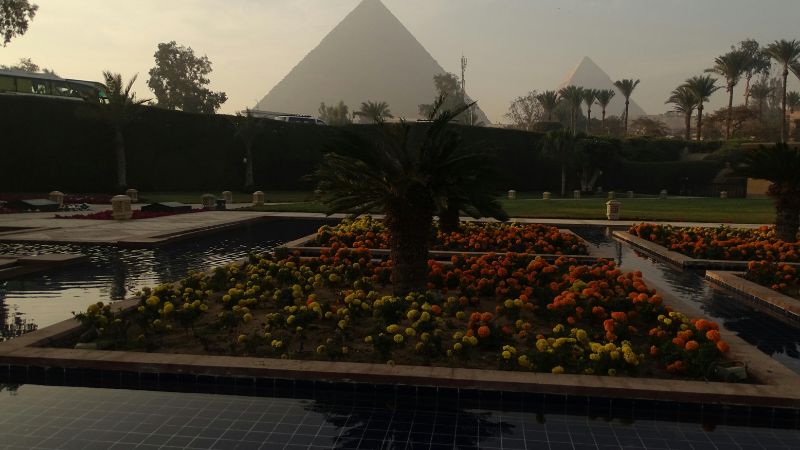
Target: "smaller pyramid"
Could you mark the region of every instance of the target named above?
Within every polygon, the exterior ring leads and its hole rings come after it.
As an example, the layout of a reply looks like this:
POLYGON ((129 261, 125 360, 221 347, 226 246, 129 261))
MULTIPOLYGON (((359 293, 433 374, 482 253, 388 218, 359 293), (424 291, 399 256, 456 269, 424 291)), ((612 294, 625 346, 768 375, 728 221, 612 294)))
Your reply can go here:
MULTIPOLYGON (((625 109, 625 102, 624 98, 621 94, 614 86, 613 81, 608 74, 587 56, 566 76, 564 81, 559 85, 559 89, 570 85, 593 89, 612 89, 616 91, 616 94, 609 104, 606 110, 607 116, 617 116, 622 117, 625 109)), ((629 106, 629 110, 630 120, 634 120, 639 117, 646 116, 645 112, 635 101, 636 91, 634 90, 629 106)), ((598 115, 599 109, 595 107, 593 110, 593 116, 598 115)))

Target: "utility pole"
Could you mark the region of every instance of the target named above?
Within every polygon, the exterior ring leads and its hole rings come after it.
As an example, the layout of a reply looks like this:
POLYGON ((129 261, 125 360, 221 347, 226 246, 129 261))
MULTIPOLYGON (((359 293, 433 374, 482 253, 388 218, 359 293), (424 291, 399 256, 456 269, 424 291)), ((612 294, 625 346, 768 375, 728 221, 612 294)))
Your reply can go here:
MULTIPOLYGON (((461 62, 461 99, 464 104, 468 103, 467 102, 466 89, 466 84, 465 75, 468 61, 466 57, 462 53, 461 62)), ((468 124, 473 125, 472 108, 471 106, 467 111, 467 116, 468 124)))

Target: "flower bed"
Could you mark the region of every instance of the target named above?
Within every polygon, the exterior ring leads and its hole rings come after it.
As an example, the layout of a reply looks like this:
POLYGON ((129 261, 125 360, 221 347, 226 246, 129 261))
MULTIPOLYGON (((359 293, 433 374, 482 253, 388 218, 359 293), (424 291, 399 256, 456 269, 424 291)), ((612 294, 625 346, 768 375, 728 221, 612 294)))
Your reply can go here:
MULTIPOLYGON (((433 244, 430 249, 440 251, 491 252, 507 252, 566 255, 585 255, 589 253, 584 242, 573 234, 561 232, 555 227, 538 224, 518 224, 465 222, 460 225, 458 232, 447 233, 438 230, 431 236, 433 244)), ((383 249, 389 248, 389 233, 382 221, 367 216, 354 220, 344 220, 338 225, 321 227, 317 233, 316 244, 325 247, 340 248, 338 247, 357 248, 361 247, 383 249)))
MULTIPOLYGON (((172 211, 154 212, 137 210, 133 210, 131 219, 147 219, 174 215, 201 212, 205 210, 201 209, 193 209, 189 211, 172 211)), ((105 210, 99 212, 87 214, 80 214, 61 216, 63 215, 56 215, 55 218, 62 219, 74 219, 97 220, 113 220, 113 210, 105 210)))
POLYGON ((736 229, 724 226, 715 228, 699 227, 677 227, 643 223, 630 228, 629 233, 662 246, 670 250, 698 259, 747 261, 760 260, 783 262, 800 262, 800 242, 788 243, 776 239, 774 227, 761 227, 757 229, 736 229))
POLYGON ((704 378, 729 349, 712 321, 690 319, 664 306, 661 297, 643 283, 640 272, 624 273, 612 262, 599 259, 594 265, 578 265, 564 256, 552 264, 531 255, 508 254, 504 256, 454 257, 450 263, 429 262, 430 279, 428 292, 400 297, 389 295, 390 262, 373 260, 367 249, 342 249, 313 258, 291 256, 251 257, 249 264, 220 267, 209 274, 193 273, 179 283, 142 291, 138 308, 116 315, 100 302, 77 316, 87 329, 80 341, 96 340, 101 348, 196 354, 231 355, 401 364, 608 375, 626 374, 653 377, 704 378))
POLYGON ((800 277, 797 269, 787 264, 783 264, 767 261, 750 261, 748 264, 748 269, 745 274, 746 279, 794 298, 800 299, 800 277))

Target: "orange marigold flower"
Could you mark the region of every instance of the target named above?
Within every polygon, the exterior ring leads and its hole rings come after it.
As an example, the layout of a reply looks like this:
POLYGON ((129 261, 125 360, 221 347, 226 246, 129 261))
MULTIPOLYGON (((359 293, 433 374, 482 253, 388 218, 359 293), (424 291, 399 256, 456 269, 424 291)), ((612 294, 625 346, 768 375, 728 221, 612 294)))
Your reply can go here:
POLYGON ((718 330, 709 330, 706 334, 706 338, 712 342, 716 342, 720 340, 721 336, 718 330))
POLYGON ((487 337, 490 335, 491 331, 489 327, 484 325, 478 328, 478 335, 483 338, 487 337))
POLYGON ((685 348, 687 351, 693 351, 698 349, 699 348, 699 344, 695 340, 691 340, 687 342, 686 341, 685 348))
POLYGON ((727 353, 730 349, 729 345, 723 341, 721 341, 723 340, 717 341, 716 346, 718 350, 722 353, 727 353))
POLYGON ((655 356, 654 357, 658 355, 658 348, 654 345, 650 347, 650 352, 651 356, 655 356))
POLYGON ((486 322, 488 322, 492 320, 493 316, 492 314, 488 312, 484 312, 480 317, 481 321, 486 322))
POLYGON ((683 348, 685 346, 685 342, 682 338, 678 337, 676 337, 672 339, 673 344, 674 344, 679 347, 683 348))

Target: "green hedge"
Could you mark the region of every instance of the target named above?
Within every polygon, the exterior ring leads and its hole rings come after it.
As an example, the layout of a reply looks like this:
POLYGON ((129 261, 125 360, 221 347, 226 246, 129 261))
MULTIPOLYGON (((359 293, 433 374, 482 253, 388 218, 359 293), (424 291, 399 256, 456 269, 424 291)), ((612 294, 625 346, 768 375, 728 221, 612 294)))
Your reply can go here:
MULTIPOLYGON (((94 106, 79 102, 33 97, 0 96, 0 137, 2 144, 0 151, 0 192, 45 192, 56 189, 68 192, 115 192, 115 165, 111 127, 99 119, 94 106)), ((232 117, 224 115, 201 115, 145 107, 144 113, 125 131, 129 185, 144 191, 217 191, 241 189, 244 177, 244 145, 235 138, 232 117)), ((265 121, 265 132, 257 139, 254 149, 255 178, 258 188, 273 190, 306 190, 314 186, 303 178, 320 162, 323 149, 335 147, 337 141, 349 133, 367 133, 372 127, 361 125, 333 127, 265 121)), ((544 134, 497 128, 459 127, 466 143, 495 151, 503 188, 525 191, 553 190, 560 185, 560 170, 554 163, 540 156, 539 144, 544 134)), ((684 162, 652 163, 623 162, 606 171, 599 184, 607 188, 615 187, 655 193, 664 188, 674 191, 686 173, 697 186, 709 183, 720 163, 703 164, 684 162)), ((608 140, 619 154, 630 159, 663 159, 674 156, 675 149, 684 146, 679 140, 608 140)))

